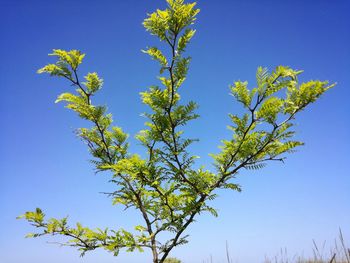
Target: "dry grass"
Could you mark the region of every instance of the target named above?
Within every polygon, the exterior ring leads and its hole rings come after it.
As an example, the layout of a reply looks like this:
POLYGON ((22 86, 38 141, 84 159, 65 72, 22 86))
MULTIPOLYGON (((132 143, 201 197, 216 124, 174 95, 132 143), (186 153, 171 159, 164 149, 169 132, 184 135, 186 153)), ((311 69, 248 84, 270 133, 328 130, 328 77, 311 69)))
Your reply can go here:
POLYGON ((308 259, 300 256, 295 256, 291 258, 288 256, 287 249, 281 250, 279 254, 272 259, 266 258, 264 263, 350 263, 350 249, 346 246, 343 235, 341 229, 339 229, 339 237, 335 241, 334 246, 330 248, 326 252, 326 241, 320 247, 313 239, 313 257, 308 259))
MULTIPOLYGON (((333 247, 326 249, 326 241, 320 247, 313 239, 313 256, 310 258, 306 258, 303 256, 296 255, 292 257, 289 256, 287 249, 281 249, 279 253, 275 256, 271 258, 266 257, 262 262, 265 263, 350 263, 350 248, 346 244, 341 229, 339 229, 339 234, 338 239, 335 240, 333 247)), ((226 242, 226 259, 227 263, 234 263, 229 254, 228 249, 228 245, 226 242)), ((213 259, 211 256, 210 259, 202 262, 203 263, 214 263, 213 259)), ((240 261, 235 261, 236 262, 240 261)))

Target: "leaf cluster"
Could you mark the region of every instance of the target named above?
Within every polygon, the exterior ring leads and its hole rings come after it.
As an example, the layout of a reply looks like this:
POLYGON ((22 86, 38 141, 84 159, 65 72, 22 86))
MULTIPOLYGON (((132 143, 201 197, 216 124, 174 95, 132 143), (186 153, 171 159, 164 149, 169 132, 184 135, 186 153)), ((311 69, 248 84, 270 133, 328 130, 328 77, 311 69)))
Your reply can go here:
POLYGON ((52 219, 46 219, 44 213, 38 208, 33 212, 27 212, 23 215, 18 217, 18 219, 24 218, 35 227, 43 231, 35 233, 30 233, 25 236, 28 238, 39 237, 45 235, 53 235, 51 236, 59 235, 69 237, 68 241, 64 243, 59 243, 60 245, 67 246, 77 247, 83 257, 86 252, 99 248, 102 248, 112 253, 116 256, 118 255, 120 248, 125 248, 131 252, 137 249, 143 252, 143 248, 147 246, 148 236, 141 231, 141 234, 137 236, 132 235, 131 233, 123 229, 117 231, 109 230, 108 228, 104 229, 99 229, 93 230, 84 226, 80 223, 76 223, 76 227, 69 227, 67 222, 68 218, 67 217, 60 219, 50 218, 52 219))
POLYGON ((318 98, 326 91, 334 86, 334 84, 329 85, 327 81, 311 81, 299 84, 298 76, 302 71, 294 70, 288 67, 283 66, 279 66, 270 74, 266 68, 259 67, 256 74, 257 86, 251 90, 247 89, 248 83, 239 81, 230 86, 231 93, 243 106, 247 111, 242 117, 232 114, 229 115, 233 125, 228 126, 233 133, 232 139, 228 140, 224 140, 219 154, 213 155, 217 170, 222 173, 224 178, 231 178, 240 168, 257 169, 264 167, 266 161, 276 160, 281 162, 285 158, 282 154, 293 152, 294 148, 304 144, 299 141, 295 141, 291 139, 295 133, 292 122, 297 114, 307 106, 318 98), (277 94, 283 94, 284 90, 285 96, 277 94))

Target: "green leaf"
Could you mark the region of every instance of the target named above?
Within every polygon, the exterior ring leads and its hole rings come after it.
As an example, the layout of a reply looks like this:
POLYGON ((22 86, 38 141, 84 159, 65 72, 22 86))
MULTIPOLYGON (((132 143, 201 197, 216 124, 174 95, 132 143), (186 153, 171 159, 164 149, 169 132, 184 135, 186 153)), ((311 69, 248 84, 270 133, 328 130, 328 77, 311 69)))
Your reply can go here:
POLYGON ((231 95, 232 95, 240 102, 246 107, 249 107, 252 99, 251 95, 248 89, 247 88, 248 82, 244 82, 238 81, 233 84, 235 85, 230 86, 231 91, 231 95))
POLYGON ((93 94, 94 93, 100 89, 102 89, 101 88, 103 84, 103 80, 99 78, 98 74, 95 72, 93 73, 88 73, 85 77, 86 82, 83 83, 86 87, 89 94, 93 94))
POLYGON ((184 33, 179 39, 178 44, 178 52, 183 52, 194 35, 195 33, 197 31, 189 28, 187 28, 184 33))
POLYGON ((160 50, 155 47, 152 47, 146 50, 142 50, 142 52, 143 52, 150 55, 152 58, 153 59, 159 62, 163 67, 167 67, 168 65, 167 59, 166 58, 162 53, 160 50))

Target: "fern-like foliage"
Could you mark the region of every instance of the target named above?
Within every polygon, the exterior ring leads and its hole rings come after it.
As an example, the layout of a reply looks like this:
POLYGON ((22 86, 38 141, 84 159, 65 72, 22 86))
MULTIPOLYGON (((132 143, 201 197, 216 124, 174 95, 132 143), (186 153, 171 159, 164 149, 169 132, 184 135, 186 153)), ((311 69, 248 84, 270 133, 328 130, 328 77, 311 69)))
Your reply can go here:
POLYGON ((191 58, 185 55, 185 49, 196 32, 192 27, 199 10, 195 7, 196 3, 186 3, 182 0, 167 0, 168 7, 164 10, 158 10, 147 17, 143 24, 147 31, 158 37, 170 52, 164 52, 158 47, 147 48, 144 52, 159 63, 160 70, 159 83, 140 93, 143 104, 148 105, 151 110, 143 115, 146 117, 145 128, 136 135, 136 139, 144 146, 148 154, 146 159, 129 152, 127 140, 128 136, 121 128, 112 125, 112 115, 108 113, 105 106, 94 105, 92 99, 102 87, 103 81, 96 72, 86 74, 84 82, 80 81, 77 70, 85 55, 78 51, 53 50, 52 56, 56 57, 56 63, 47 65, 37 72, 67 79, 76 89, 59 95, 56 102, 63 102, 80 117, 90 122, 92 126, 78 129, 78 134, 87 145, 93 157, 92 161, 98 171, 109 171, 112 176, 109 181, 115 185, 115 191, 109 194, 113 204, 139 210, 145 224, 135 226, 135 231, 100 229, 92 230, 78 223, 75 227, 69 227, 67 218, 59 219, 47 219, 40 209, 26 213, 22 216, 40 231, 27 237, 36 237, 44 235, 61 235, 69 238, 65 245, 77 247, 83 254, 94 249, 102 248, 117 255, 120 249, 124 248, 128 251, 151 249, 154 263, 164 263, 173 247, 189 242, 184 232, 199 213, 208 212, 217 217, 217 211, 207 203, 217 197, 215 191, 220 188, 241 191, 241 187, 233 181, 239 171, 246 169, 254 170, 263 168, 268 161, 282 161, 291 152, 303 143, 293 140, 293 121, 297 114, 319 98, 325 91, 334 86, 322 81, 312 81, 299 84, 298 75, 302 72, 288 67, 280 66, 270 73, 266 68, 259 67, 256 74, 257 86, 250 90, 247 82, 236 81, 230 88, 231 93, 247 112, 241 116, 230 114, 232 138, 222 142, 221 151, 217 154, 212 155, 216 171, 209 171, 203 167, 195 170, 194 165, 197 156, 189 152, 189 146, 197 139, 185 137, 182 127, 200 116, 196 113, 197 106, 196 102, 181 103, 179 91, 186 79, 191 58), (171 237, 165 241, 164 236, 171 237), (280 95, 284 91, 285 97, 280 95), (169 57, 163 55, 170 53, 169 57))

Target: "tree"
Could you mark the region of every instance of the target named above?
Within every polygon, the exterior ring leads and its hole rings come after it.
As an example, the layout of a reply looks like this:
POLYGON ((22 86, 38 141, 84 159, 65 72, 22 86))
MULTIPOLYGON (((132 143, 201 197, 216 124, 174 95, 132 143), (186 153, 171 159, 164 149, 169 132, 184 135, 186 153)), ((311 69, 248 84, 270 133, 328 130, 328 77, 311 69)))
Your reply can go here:
POLYGON ((239 171, 246 169, 261 169, 270 161, 283 161, 287 153, 293 152, 294 148, 304 143, 293 140, 293 121, 298 113, 315 101, 327 90, 334 86, 325 81, 311 81, 300 84, 297 76, 303 72, 279 65, 271 74, 266 68, 259 67, 256 74, 257 86, 251 90, 247 89, 248 83, 239 81, 230 86, 231 93, 242 105, 246 112, 242 117, 230 113, 232 138, 223 142, 220 153, 212 155, 214 162, 215 171, 210 171, 202 167, 195 170, 194 165, 197 157, 189 152, 188 148, 196 139, 185 137, 181 127, 199 117, 195 112, 197 104, 193 101, 181 105, 179 91, 186 78, 191 57, 185 56, 185 49, 196 32, 192 27, 199 12, 195 3, 184 3, 184 0, 167 0, 167 8, 150 14, 143 22, 144 27, 153 35, 157 36, 168 48, 166 53, 154 46, 143 51, 160 64, 160 85, 156 85, 141 93, 142 102, 150 107, 150 111, 143 114, 148 120, 145 124, 146 128, 137 134, 136 139, 147 149, 147 159, 128 151, 127 135, 120 127, 112 126, 112 115, 108 113, 105 106, 94 105, 92 99, 102 86, 103 81, 97 73, 88 73, 82 83, 78 74, 78 68, 86 55, 77 50, 64 51, 56 49, 51 55, 57 59, 56 64, 48 64, 37 72, 67 79, 76 89, 74 93, 69 92, 59 95, 56 102, 65 102, 67 107, 92 124, 90 128, 79 128, 78 136, 86 143, 93 157, 92 161, 98 171, 109 171, 112 175, 110 182, 114 184, 116 191, 109 193, 114 205, 137 209, 145 224, 135 226, 135 231, 100 229, 93 230, 78 223, 73 227, 68 225, 67 218, 59 219, 47 219, 39 208, 20 216, 29 222, 40 231, 27 236, 36 237, 46 235, 59 235, 69 237, 65 245, 77 247, 83 255, 87 252, 99 248, 103 248, 117 256, 121 248, 130 251, 148 249, 152 251, 154 263, 164 263, 173 247, 187 243, 186 229, 200 213, 207 212, 217 216, 216 209, 210 206, 207 202, 216 198, 216 190, 221 189, 242 190, 234 180, 239 171), (170 239, 163 238, 170 235, 170 239), (168 57, 163 54, 170 53, 168 57))

